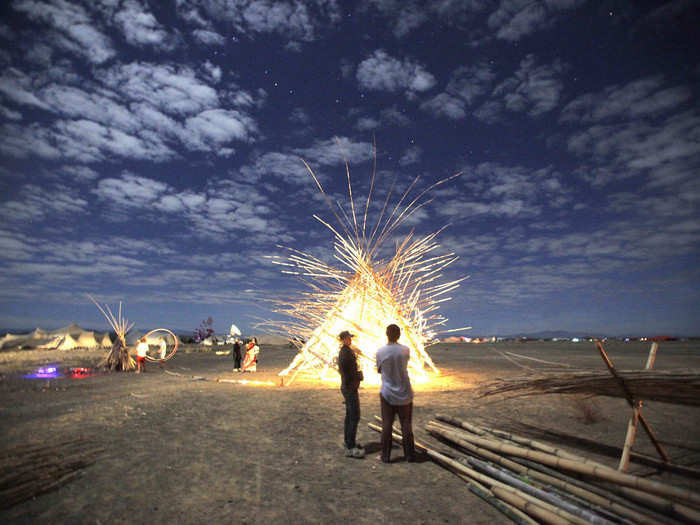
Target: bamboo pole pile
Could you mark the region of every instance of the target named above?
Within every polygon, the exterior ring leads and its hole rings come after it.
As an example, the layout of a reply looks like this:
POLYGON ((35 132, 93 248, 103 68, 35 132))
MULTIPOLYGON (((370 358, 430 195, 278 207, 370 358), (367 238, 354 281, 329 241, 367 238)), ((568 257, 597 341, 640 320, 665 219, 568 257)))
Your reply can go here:
POLYGON ((59 487, 75 479, 83 469, 94 463, 102 451, 92 442, 82 439, 77 439, 49 445, 37 444, 23 445, 0 451, 0 509, 6 509, 59 487))
MULTIPOLYGON (((646 478, 624 473, 590 459, 557 447, 549 443, 532 439, 509 432, 437 414, 436 421, 430 421, 425 430, 442 444, 434 447, 416 443, 417 448, 435 462, 451 471, 467 483, 468 489, 491 504, 517 523, 580 524, 610 525, 618 523, 663 524, 686 523, 700 523, 700 496, 697 492, 646 478)), ((401 432, 394 427, 394 440, 401 442, 401 432)), ((381 431, 378 426, 370 424, 372 430, 381 431)))
POLYGON ((680 369, 678 370, 616 370, 617 377, 611 375, 608 370, 600 371, 561 372, 501 378, 479 385, 479 397, 498 395, 510 398, 542 394, 588 394, 615 397, 626 397, 626 393, 620 387, 620 379, 624 382, 633 398, 654 401, 693 406, 700 406, 700 369, 680 369))

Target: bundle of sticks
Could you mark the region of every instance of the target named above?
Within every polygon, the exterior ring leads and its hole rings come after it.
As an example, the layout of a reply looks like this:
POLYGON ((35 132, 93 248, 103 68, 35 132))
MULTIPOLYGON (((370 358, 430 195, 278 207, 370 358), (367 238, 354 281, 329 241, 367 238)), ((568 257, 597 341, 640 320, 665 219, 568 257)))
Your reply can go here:
POLYGON ((616 370, 617 377, 610 374, 608 370, 571 372, 541 373, 534 376, 519 376, 499 379, 479 385, 480 398, 499 394, 505 397, 516 397, 540 394, 590 394, 617 397, 625 397, 625 392, 620 387, 620 378, 624 383, 634 398, 655 401, 694 406, 700 406, 700 370, 680 369, 682 370, 616 370))
POLYGON ((102 450, 92 442, 82 439, 77 439, 49 445, 41 444, 27 444, 0 451, 0 509, 6 509, 43 493, 56 489, 77 477, 84 468, 94 463, 102 450))
MULTIPOLYGON (((497 429, 460 420, 444 415, 436 415, 437 421, 430 421, 425 430, 443 444, 433 448, 418 442, 415 446, 436 463, 450 470, 467 483, 469 489, 517 523, 580 524, 612 525, 618 523, 663 524, 686 523, 700 523, 700 493, 645 478, 620 472, 608 466, 540 441, 530 439, 497 429)), ((400 431, 394 427, 393 439, 400 444, 402 439, 400 431)), ((378 425, 369 424, 371 430, 382 431, 378 425)))

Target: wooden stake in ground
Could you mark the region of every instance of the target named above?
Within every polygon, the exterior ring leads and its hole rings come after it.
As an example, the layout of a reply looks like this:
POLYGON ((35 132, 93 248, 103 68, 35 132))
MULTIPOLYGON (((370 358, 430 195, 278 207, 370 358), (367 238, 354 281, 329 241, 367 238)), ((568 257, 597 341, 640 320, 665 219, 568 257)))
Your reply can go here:
POLYGON ((661 444, 659 443, 646 419, 643 415, 627 386, 622 378, 618 374, 612 362, 609 358, 601 342, 596 340, 596 345, 608 369, 613 376, 618 381, 628 403, 633 410, 637 407, 636 417, 642 424, 642 426, 647 433, 654 446, 659 454, 666 463, 670 462, 670 458, 661 444))
MULTIPOLYGON (((628 470, 631 451, 635 438, 640 414, 641 414, 642 401, 638 400, 632 408, 632 413, 628 423, 628 427, 618 470, 625 472, 628 470)), ((658 347, 658 345, 655 341, 651 346, 645 370, 650 370, 654 364, 658 347)))

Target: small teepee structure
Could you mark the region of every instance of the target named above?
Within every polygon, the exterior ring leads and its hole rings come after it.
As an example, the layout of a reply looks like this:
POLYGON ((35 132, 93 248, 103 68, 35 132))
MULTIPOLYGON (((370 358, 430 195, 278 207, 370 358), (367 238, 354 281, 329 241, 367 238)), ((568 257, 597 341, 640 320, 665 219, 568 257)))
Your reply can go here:
POLYGON ((136 368, 134 359, 129 354, 126 341, 126 336, 130 329, 133 327, 134 323, 129 323, 128 320, 122 317, 122 302, 119 303, 118 315, 116 318, 107 304, 102 307, 94 298, 88 296, 103 314, 116 334, 115 340, 108 354, 97 366, 106 368, 113 371, 121 370, 126 371, 134 370, 136 368))

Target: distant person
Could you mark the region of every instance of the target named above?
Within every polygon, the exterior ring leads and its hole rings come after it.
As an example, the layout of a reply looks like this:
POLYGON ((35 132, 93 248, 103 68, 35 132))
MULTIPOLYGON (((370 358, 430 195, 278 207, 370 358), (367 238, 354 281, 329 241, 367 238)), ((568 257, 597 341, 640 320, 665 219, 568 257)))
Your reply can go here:
POLYGON ((233 372, 241 372, 241 360, 242 358, 240 341, 237 338, 234 343, 232 352, 234 361, 234 367, 233 372))
POLYGON ((144 336, 139 341, 136 348, 137 354, 137 373, 146 372, 145 363, 147 354, 149 347, 144 336))
POLYGON ((380 459, 386 463, 390 462, 392 443, 392 426, 396 414, 398 414, 402 431, 404 455, 406 461, 411 462, 415 461, 415 448, 412 424, 413 392, 408 374, 408 364, 410 356, 410 349, 404 345, 397 343, 401 333, 399 326, 391 323, 386 330, 388 344, 378 349, 376 355, 376 367, 382 378, 382 384, 380 390, 380 397, 382 424, 381 444, 382 448, 380 459))
POLYGON ((259 349, 256 338, 252 338, 249 342, 246 348, 246 352, 244 360, 242 367, 242 372, 256 372, 257 368, 259 349))
POLYGON ((348 331, 342 331, 339 335, 341 346, 338 356, 338 367, 341 378, 341 390, 346 407, 344 425, 344 452, 346 457, 361 458, 365 456, 364 451, 356 441, 356 436, 360 415, 360 406, 358 390, 364 375, 359 368, 357 358, 358 350, 352 347, 352 334, 348 331))
POLYGON ((160 367, 161 369, 165 369, 165 358, 167 354, 167 344, 164 337, 160 337, 159 342, 159 355, 160 363, 159 361, 160 367))

